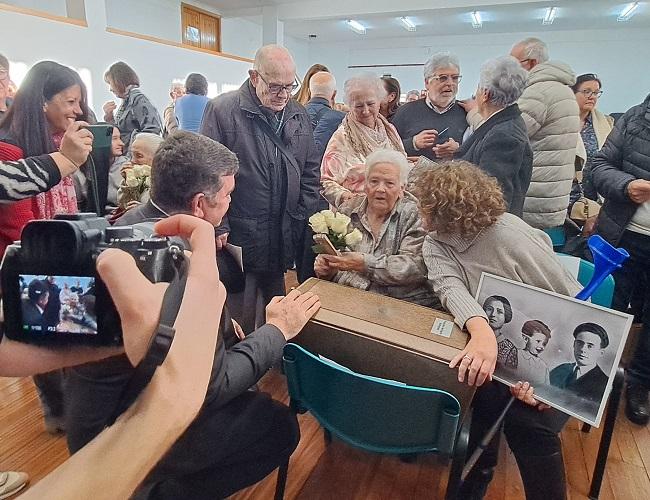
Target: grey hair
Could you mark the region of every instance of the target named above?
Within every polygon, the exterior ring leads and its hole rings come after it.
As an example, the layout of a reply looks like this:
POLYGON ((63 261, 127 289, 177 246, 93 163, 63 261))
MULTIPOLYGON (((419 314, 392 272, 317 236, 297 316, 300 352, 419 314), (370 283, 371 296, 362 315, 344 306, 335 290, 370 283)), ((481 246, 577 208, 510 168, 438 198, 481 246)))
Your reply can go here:
POLYGON ((222 177, 236 174, 239 165, 236 155, 223 145, 205 136, 187 131, 176 131, 166 138, 155 155, 152 167, 151 180, 151 199, 169 213, 190 213, 192 200, 196 194, 203 193, 207 196, 214 196, 223 186, 222 177))
POLYGON ((367 156, 365 162, 365 175, 367 179, 375 166, 382 163, 388 163, 398 167, 399 169, 399 178, 401 186, 405 186, 407 181, 410 170, 410 167, 407 159, 404 153, 391 149, 378 149, 367 156))
POLYGON ((136 134, 131 144, 135 143, 137 141, 145 145, 145 147, 150 151, 152 158, 164 140, 162 137, 156 134, 145 132, 141 132, 136 134))
POLYGON ((371 72, 366 72, 354 76, 345 81, 344 86, 344 101, 346 105, 351 106, 351 94, 356 91, 362 90, 369 90, 375 93, 376 97, 380 101, 386 97, 387 93, 382 80, 375 74, 371 72))
POLYGON ((504 56, 486 61, 481 67, 478 87, 488 92, 490 104, 500 107, 505 107, 515 102, 522 94, 526 84, 527 72, 522 68, 517 59, 511 56, 504 56))
POLYGON ((540 39, 531 37, 523 40, 514 45, 517 47, 522 47, 524 51, 524 58, 537 60, 539 63, 543 63, 549 60, 549 56, 548 45, 540 39))
POLYGON ((408 99, 408 96, 413 95, 417 96, 419 99, 420 95, 420 92, 417 90, 411 90, 407 92, 406 96, 408 99))
POLYGON ((439 52, 432 55, 427 61, 424 66, 424 76, 425 80, 434 75, 438 69, 453 66, 460 72, 460 68, 459 59, 454 55, 449 52, 439 52))
POLYGON ((330 72, 321 71, 314 74, 310 80, 309 85, 309 89, 312 96, 318 96, 330 99, 336 89, 336 81, 334 77, 330 72), (323 82, 319 82, 322 78, 323 82))

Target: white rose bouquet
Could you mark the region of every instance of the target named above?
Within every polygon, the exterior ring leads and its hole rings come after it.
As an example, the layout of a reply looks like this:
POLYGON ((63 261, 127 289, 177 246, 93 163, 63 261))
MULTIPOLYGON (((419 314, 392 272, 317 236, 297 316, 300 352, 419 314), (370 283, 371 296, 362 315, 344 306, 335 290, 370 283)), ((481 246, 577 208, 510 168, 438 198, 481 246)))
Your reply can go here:
MULTIPOLYGON (((314 233, 325 235, 336 250, 345 250, 352 249, 362 241, 363 236, 359 229, 351 229, 350 223, 351 219, 347 215, 340 213, 335 213, 330 210, 323 210, 313 215, 309 218, 309 223, 314 233)), ((321 245, 315 245, 313 249, 316 254, 326 253, 321 245)))
POLYGON ((134 165, 131 167, 123 168, 122 173, 123 179, 118 192, 118 203, 120 207, 125 208, 130 202, 141 202, 144 193, 148 193, 151 186, 151 167, 148 165, 134 165))

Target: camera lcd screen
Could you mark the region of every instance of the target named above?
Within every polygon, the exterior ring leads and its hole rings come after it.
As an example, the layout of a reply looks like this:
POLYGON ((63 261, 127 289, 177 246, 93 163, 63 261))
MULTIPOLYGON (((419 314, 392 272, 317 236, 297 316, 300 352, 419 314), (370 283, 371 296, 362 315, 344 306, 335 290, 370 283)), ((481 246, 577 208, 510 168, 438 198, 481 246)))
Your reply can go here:
POLYGON ((95 278, 86 276, 48 276, 20 274, 18 284, 22 315, 22 329, 24 333, 51 335, 71 334, 92 336, 97 335, 97 318, 95 310, 95 278))

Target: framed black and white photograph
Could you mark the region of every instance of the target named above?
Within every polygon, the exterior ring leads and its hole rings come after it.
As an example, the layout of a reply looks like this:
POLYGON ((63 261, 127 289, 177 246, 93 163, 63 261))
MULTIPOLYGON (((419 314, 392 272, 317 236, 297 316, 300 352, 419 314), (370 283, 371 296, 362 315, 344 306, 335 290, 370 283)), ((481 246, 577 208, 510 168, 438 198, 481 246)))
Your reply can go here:
POLYGON ((537 399, 579 419, 595 427, 599 425, 632 322, 632 316, 583 301, 489 274, 483 273, 476 296, 485 311, 489 322, 497 337, 498 347, 497 365, 494 374, 495 379, 511 387, 519 381, 531 383, 537 399))

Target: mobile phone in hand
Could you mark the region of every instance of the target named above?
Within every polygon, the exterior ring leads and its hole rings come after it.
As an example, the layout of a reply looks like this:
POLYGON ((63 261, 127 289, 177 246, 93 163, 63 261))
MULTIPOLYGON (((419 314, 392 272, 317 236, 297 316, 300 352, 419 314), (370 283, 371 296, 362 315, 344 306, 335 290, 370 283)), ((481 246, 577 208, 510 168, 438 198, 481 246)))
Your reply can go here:
POLYGON ((322 248, 324 253, 330 255, 339 256, 340 252, 335 248, 329 239, 326 235, 321 233, 313 234, 313 241, 322 248))
POLYGON ((93 134, 93 142, 92 146, 94 150, 102 148, 110 148, 112 143, 113 126, 108 124, 96 124, 82 127, 88 130, 93 134))
POLYGON ((449 133, 449 126, 438 133, 436 140, 435 145, 439 145, 444 143, 445 142, 450 138, 449 133))

